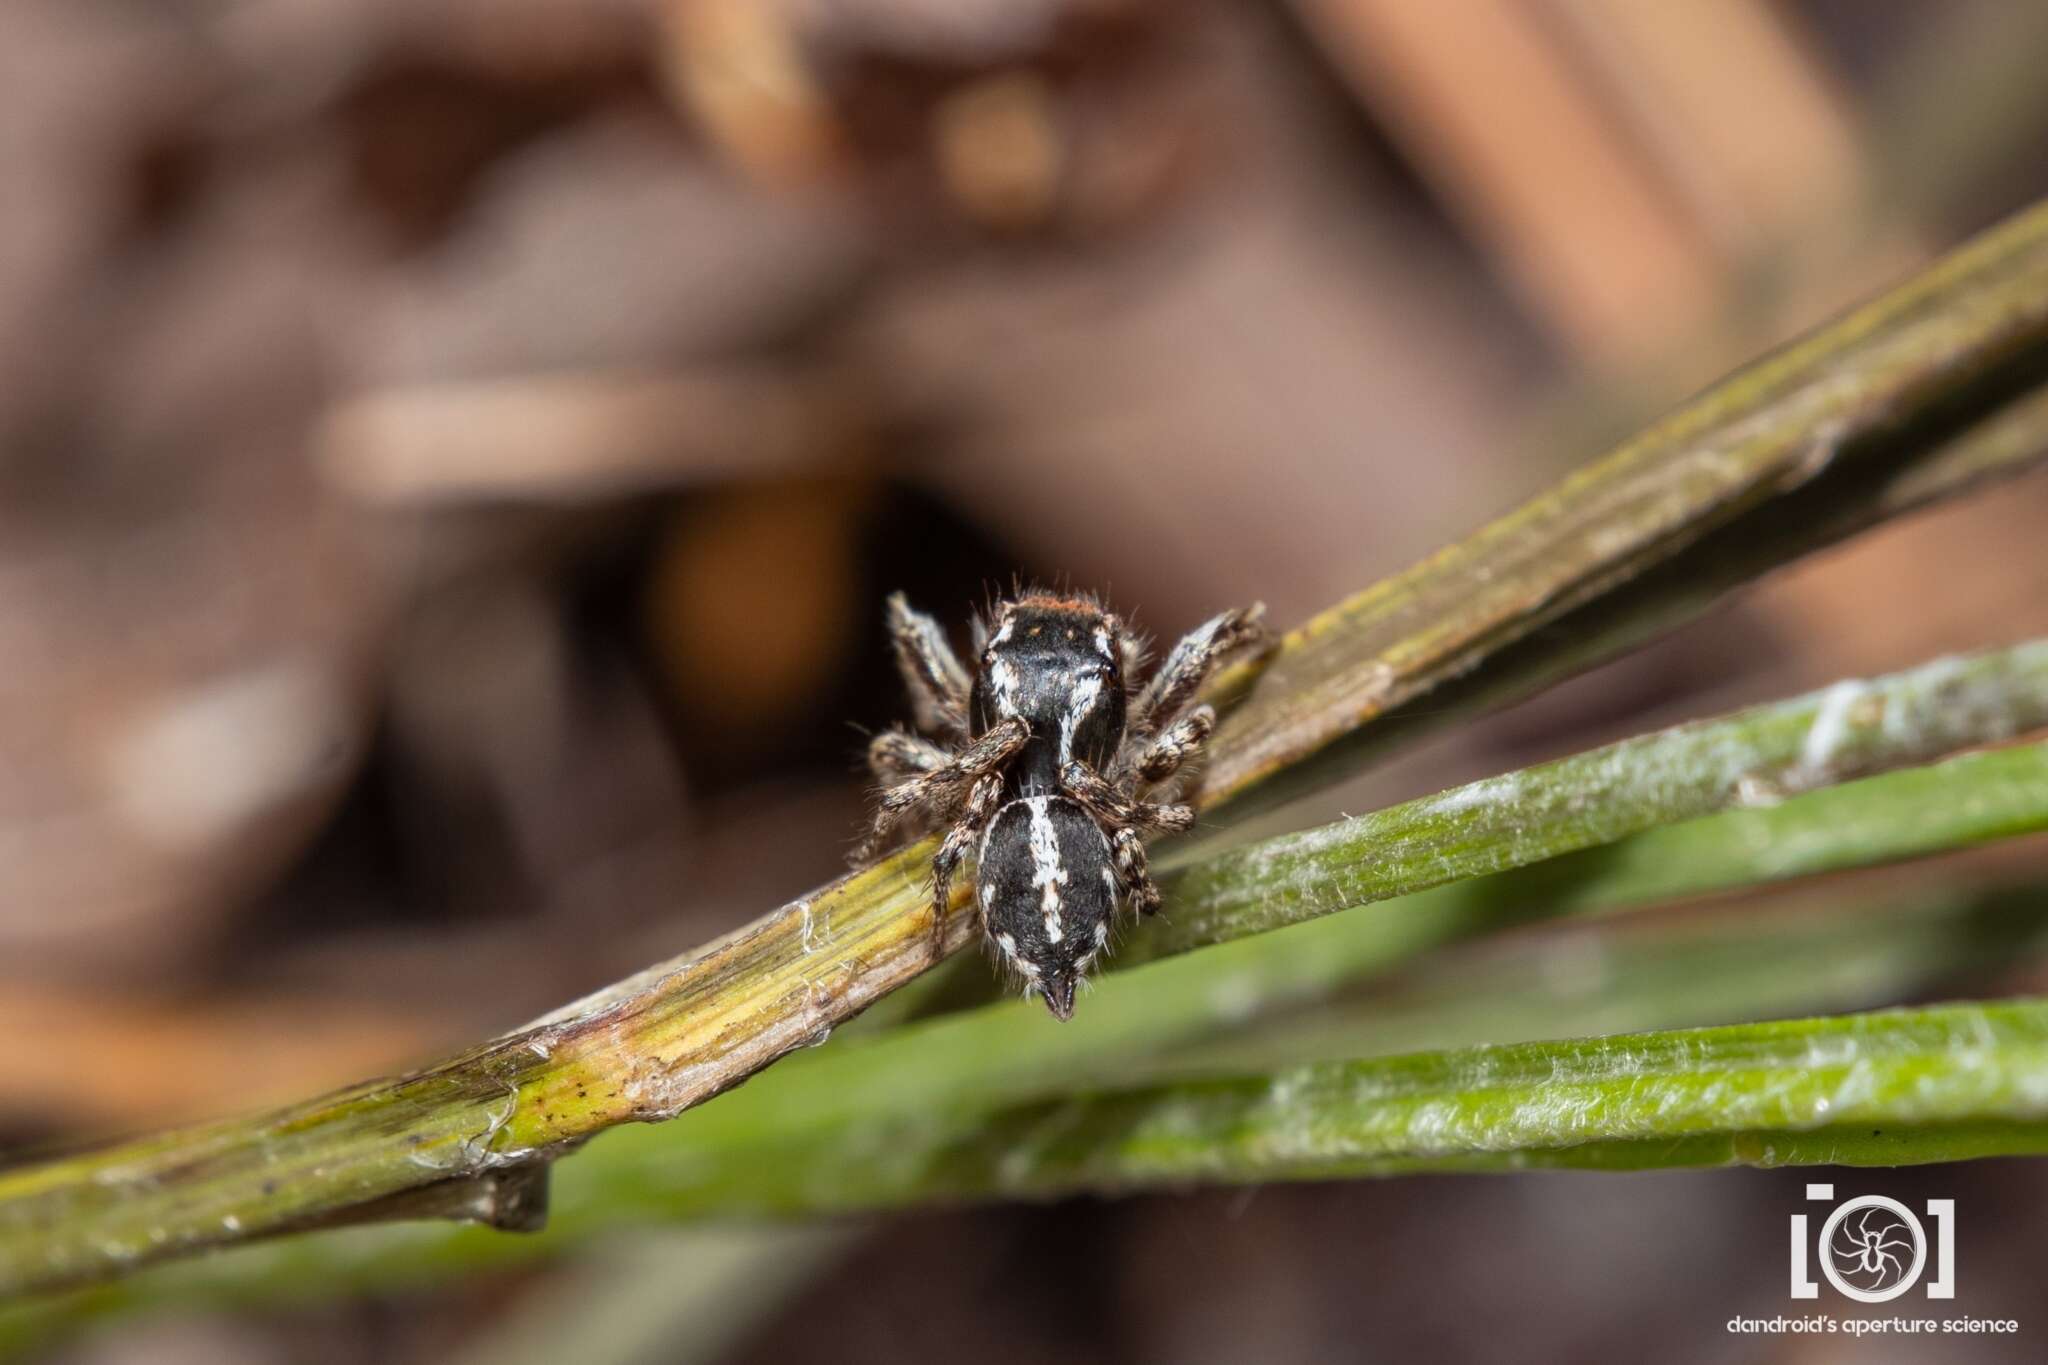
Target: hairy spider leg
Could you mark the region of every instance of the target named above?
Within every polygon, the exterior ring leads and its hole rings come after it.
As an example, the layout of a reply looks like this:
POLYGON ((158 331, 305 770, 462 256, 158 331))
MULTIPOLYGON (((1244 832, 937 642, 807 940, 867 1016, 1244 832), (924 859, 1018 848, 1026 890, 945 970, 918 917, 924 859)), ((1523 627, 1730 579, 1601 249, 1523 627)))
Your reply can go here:
POLYGON ((994 726, 939 767, 886 789, 878 802, 871 833, 850 859, 857 865, 870 861, 884 846, 891 827, 909 811, 922 808, 942 816, 951 814, 977 779, 998 771, 1020 751, 1029 737, 1029 726, 1020 720, 1009 720, 994 726))
POLYGON ((944 748, 930 740, 900 729, 892 729, 875 735, 868 747, 867 759, 870 770, 878 780, 887 785, 893 785, 905 779, 943 767, 951 756, 944 748))
POLYGON ((1204 705, 1195 707, 1141 749, 1126 750, 1132 767, 1127 774, 1112 773, 1110 779, 1132 796, 1141 788, 1159 784, 1173 777, 1206 743, 1216 724, 1214 708, 1204 705))
POLYGON ((1128 799, 1117 787, 1082 760, 1074 759, 1063 765, 1060 775, 1061 787, 1115 828, 1129 828, 1142 831, 1182 832, 1192 827, 1196 817, 1192 806, 1179 803, 1158 803, 1128 799))
MULTIPOLYGON (((1264 607, 1256 604, 1249 608, 1224 611, 1182 637, 1132 704, 1124 743, 1134 748, 1174 722, 1191 701, 1215 665, 1230 654, 1264 638, 1259 622, 1264 607)), ((1121 761, 1112 767, 1128 766, 1121 761)))
POLYGON ((1142 916, 1150 916, 1159 912, 1161 895, 1149 874, 1149 862, 1142 839, 1135 828, 1125 826, 1117 829, 1112 842, 1114 865, 1121 885, 1133 909, 1142 916))
POLYGON ((951 882, 960 862, 1001 804, 1002 778, 993 771, 975 780, 960 819, 949 829, 932 864, 932 935, 931 954, 934 964, 944 958, 946 913, 950 902, 951 882))
POLYGON ((912 699, 914 715, 919 729, 948 738, 964 737, 967 733, 970 678, 952 649, 941 626, 934 618, 911 608, 902 593, 892 594, 887 601, 888 625, 896 660, 912 699))

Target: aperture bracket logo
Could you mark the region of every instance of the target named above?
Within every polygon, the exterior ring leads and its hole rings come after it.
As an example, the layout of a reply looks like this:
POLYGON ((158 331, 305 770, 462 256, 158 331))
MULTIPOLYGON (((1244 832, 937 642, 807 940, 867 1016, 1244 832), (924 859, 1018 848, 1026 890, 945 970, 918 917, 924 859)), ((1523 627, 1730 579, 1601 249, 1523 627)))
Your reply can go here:
MULTIPOLYGON (((1954 1200, 1934 1198, 1925 1205, 1935 1231, 1932 1245, 1921 1219, 1901 1202, 1879 1195, 1863 1195, 1840 1203, 1823 1221, 1816 1244, 1809 1239, 1810 1216, 1802 1213, 1790 1217, 1790 1294, 1793 1299, 1816 1299, 1820 1286, 1810 1273, 1810 1263, 1817 1263, 1824 1280, 1844 1296, 1865 1303, 1882 1303, 1903 1295, 1922 1279, 1932 1254, 1935 1275, 1925 1285, 1928 1299, 1954 1298, 1954 1200)), ((1808 1201, 1830 1202, 1835 1198, 1832 1184, 1809 1184, 1805 1189, 1808 1201)))

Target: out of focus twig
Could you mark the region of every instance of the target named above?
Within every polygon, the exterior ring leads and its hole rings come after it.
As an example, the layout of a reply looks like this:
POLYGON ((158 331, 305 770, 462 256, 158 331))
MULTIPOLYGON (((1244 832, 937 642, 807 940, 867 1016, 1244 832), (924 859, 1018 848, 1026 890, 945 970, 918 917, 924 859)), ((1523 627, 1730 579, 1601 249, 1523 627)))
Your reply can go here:
POLYGON ((327 477, 342 490, 375 505, 415 506, 474 499, 583 501, 722 477, 771 475, 796 469, 817 453, 849 440, 860 424, 850 393, 827 380, 775 369, 672 375, 573 374, 448 383, 374 391, 343 403, 326 416, 318 433, 318 455, 327 477))

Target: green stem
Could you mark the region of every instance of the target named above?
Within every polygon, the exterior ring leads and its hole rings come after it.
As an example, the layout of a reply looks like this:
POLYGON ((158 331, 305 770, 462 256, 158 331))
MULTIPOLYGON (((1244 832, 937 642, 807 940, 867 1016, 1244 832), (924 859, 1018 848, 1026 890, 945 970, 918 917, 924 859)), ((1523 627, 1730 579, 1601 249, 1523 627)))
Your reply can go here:
MULTIPOLYGON (((1882 886, 1890 874, 1827 887, 1752 894, 1733 904, 1543 925, 1526 932, 1447 947, 1388 975, 1363 980, 1337 995, 1178 1050, 1149 1079, 1244 1074, 1298 1063, 1513 1041, 1743 1022, 1817 1012, 1868 1009, 1938 990, 1979 984, 2048 947, 2048 886, 2035 883, 1967 890, 1948 885, 1903 896, 1882 886)), ((1694 831, 1738 819, 1724 816, 1679 828, 1694 831)), ((1616 846, 1657 841, 1654 834, 1616 846)))
POLYGON ((1521 866, 1718 810, 1769 805, 1791 794, 2048 726, 2048 641, 2035 641, 2002 651, 1943 660, 1884 678, 1839 683, 1821 692, 1633 739, 1307 832, 1271 839, 1209 859, 1170 882, 1171 921, 1144 935, 1117 959, 1125 965, 1280 927, 1380 899, 1521 866))
POLYGON ((836 1163, 835 1180, 807 1183, 805 1207, 873 1205, 935 1198, 1044 1197, 1078 1191, 1124 1191, 1151 1186, 1351 1177, 1431 1170, 1509 1170, 1537 1166, 1614 1169, 1709 1165, 1900 1164, 2048 1151, 2048 1001, 2020 1001, 1559 1042, 1527 1043, 1306 1066, 1262 1076, 1171 1085, 1047 1103, 948 1124, 944 1115, 907 1121, 836 1163))
MULTIPOLYGON (((1235 1061, 1238 1074, 1261 1063, 1261 1041, 1240 1016, 1248 996, 1268 1006, 1323 995, 1444 941, 1542 915, 1617 911, 1639 901, 1886 859, 1886 832, 1916 831, 1918 853, 2048 826, 2048 754, 2015 750, 1972 755, 1809 794, 1766 809, 1713 816, 1542 865, 1370 906, 1156 964, 1106 982, 1074 1027, 1096 1031, 1092 1052, 1063 1059, 1045 1052, 1070 1032, 1047 1025, 1038 1011, 1008 1007, 909 1029, 869 1044, 812 1052, 672 1125, 609 1134, 559 1173, 555 1222, 543 1237, 515 1239, 444 1225, 366 1227, 260 1244, 83 1291, 34 1311, 0 1315, 0 1345, 31 1342, 71 1318, 152 1304, 257 1301, 417 1283, 447 1274, 539 1258, 625 1224, 767 1208, 796 1212, 817 1191, 845 1200, 881 1199, 843 1159, 866 1160, 908 1115, 938 1115, 956 1128, 1079 1085, 1130 1083, 1150 1072, 1235 1061), (1160 1052, 1166 1033, 1214 1040, 1199 1051, 1160 1052), (1571 877, 1551 878, 1550 869, 1575 864, 1571 877)), ((1331 1046, 1347 1059, 1413 1037, 1456 1040, 1477 1028, 1641 1026, 1675 1004, 1662 983, 1675 974, 1722 1009, 1771 1011, 1868 1000, 1828 992, 1918 991, 1956 968, 2008 955, 2045 911, 1998 897, 1834 914, 1806 941, 1795 924, 1758 930, 1753 945, 1790 974, 1775 992, 1743 975, 1715 992, 1711 970, 1722 955, 1683 935, 1662 945, 1669 972, 1615 968, 1616 989, 1545 1015, 1523 953, 1500 983, 1449 984, 1440 1010, 1381 1011, 1331 1046)), ((1731 952, 1752 946, 1748 930, 1764 910, 1710 921, 1731 952)))

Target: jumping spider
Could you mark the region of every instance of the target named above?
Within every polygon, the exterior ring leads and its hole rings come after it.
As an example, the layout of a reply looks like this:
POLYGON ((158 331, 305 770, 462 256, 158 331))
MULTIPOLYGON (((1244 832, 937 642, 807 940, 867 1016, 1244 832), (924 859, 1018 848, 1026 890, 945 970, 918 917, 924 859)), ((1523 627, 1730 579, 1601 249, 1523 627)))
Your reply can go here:
POLYGON ((1160 905, 1141 838, 1146 832, 1186 830, 1195 818, 1190 805, 1148 800, 1204 744, 1216 722, 1212 707, 1191 705, 1202 682, 1219 659, 1261 639, 1260 607, 1222 612, 1183 638, 1142 689, 1133 690, 1143 648, 1116 616, 1090 597, 1032 591, 998 604, 988 622, 975 621, 976 670, 970 678, 934 619, 911 609, 900 593, 889 598, 889 629, 922 735, 898 728, 876 736, 869 748, 869 766, 884 785, 869 837, 852 856, 856 865, 872 860, 906 818, 948 827, 932 866, 934 953, 940 953, 952 876, 970 849, 976 850, 976 904, 984 935, 1061 1021, 1071 1017, 1078 979, 1106 945, 1119 895, 1146 916, 1160 905))

